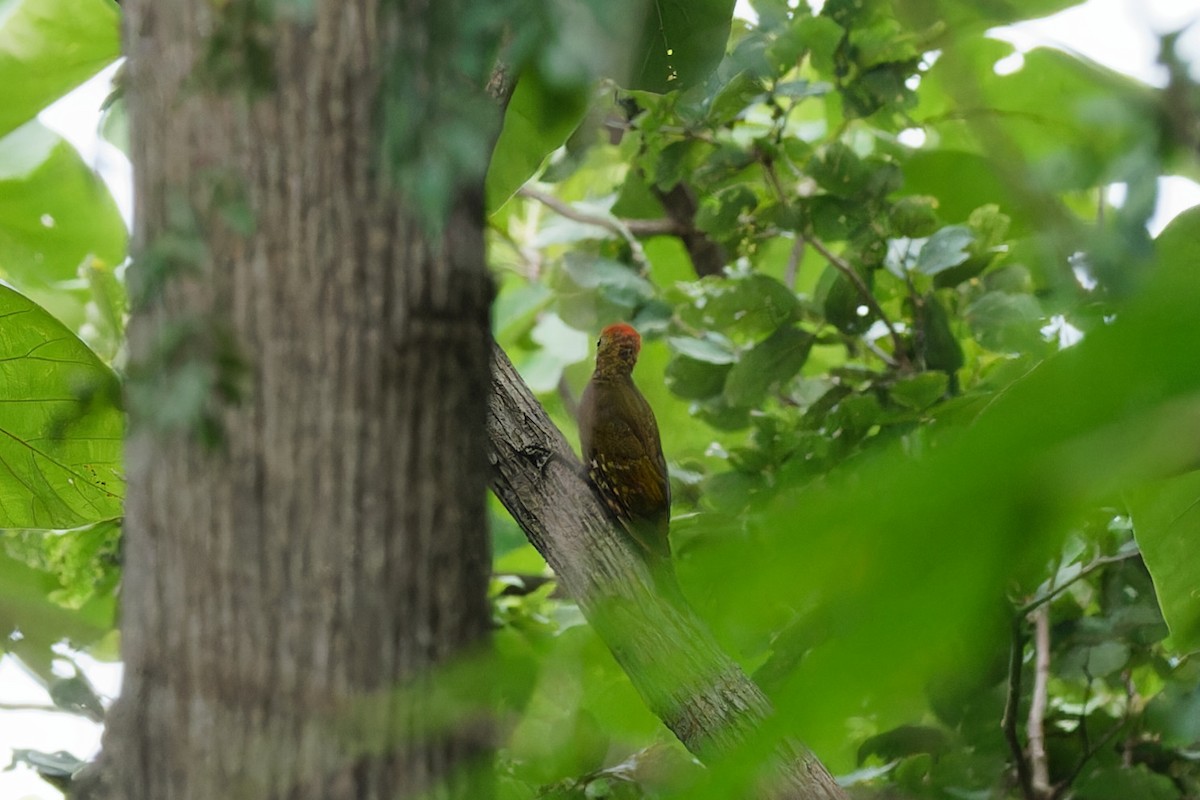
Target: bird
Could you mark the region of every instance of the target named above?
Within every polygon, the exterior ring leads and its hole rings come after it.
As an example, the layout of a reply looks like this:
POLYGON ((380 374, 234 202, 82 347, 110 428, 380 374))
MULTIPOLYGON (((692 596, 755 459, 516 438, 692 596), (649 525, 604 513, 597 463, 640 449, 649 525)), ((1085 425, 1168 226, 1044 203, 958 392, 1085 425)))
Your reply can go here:
POLYGON ((629 534, 652 566, 670 565, 669 529, 671 494, 669 478, 658 427, 653 410, 633 381, 632 375, 641 347, 641 337, 633 327, 623 322, 604 327, 597 343, 596 368, 581 396, 578 418, 581 449, 588 478, 608 508, 629 534))

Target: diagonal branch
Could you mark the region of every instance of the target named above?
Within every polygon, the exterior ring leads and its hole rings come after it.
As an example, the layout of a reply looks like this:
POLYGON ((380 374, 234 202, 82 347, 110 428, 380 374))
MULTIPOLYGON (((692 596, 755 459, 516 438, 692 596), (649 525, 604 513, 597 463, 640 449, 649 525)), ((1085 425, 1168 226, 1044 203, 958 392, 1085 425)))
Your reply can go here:
MULTIPOLYGON (((728 757, 756 741, 774 714, 768 699, 721 648, 696 614, 683 604, 667 602, 655 592, 650 572, 624 536, 618 534, 601 501, 582 476, 582 467, 565 440, 499 347, 494 345, 492 386, 487 422, 493 490, 553 569, 565 590, 575 600, 628 675, 650 710, 663 720, 689 750, 705 761, 728 757)), ((768 796, 801 800, 845 800, 846 796, 814 754, 797 744, 782 740, 774 750, 779 758, 768 796)))
POLYGON ((644 273, 649 268, 643 247, 636 237, 640 235, 677 235, 680 231, 676 224, 668 220, 622 220, 610 214, 590 212, 567 203, 551 194, 526 185, 517 190, 518 195, 535 200, 554 211, 563 217, 574 221, 599 227, 616 235, 625 241, 631 252, 631 258, 644 273))

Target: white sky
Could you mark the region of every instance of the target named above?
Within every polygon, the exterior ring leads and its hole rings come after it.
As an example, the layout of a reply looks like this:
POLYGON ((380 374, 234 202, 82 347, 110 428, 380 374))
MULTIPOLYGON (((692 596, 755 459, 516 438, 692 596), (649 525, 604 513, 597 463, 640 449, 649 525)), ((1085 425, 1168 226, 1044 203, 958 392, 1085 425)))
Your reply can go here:
MULTIPOLYGON (((1077 52, 1111 68, 1159 86, 1166 80, 1162 68, 1156 66, 1157 34, 1179 30, 1200 19, 1200 0, 1089 0, 1084 4, 1045 19, 996 31, 994 35, 1015 43, 1022 51, 1046 44, 1077 52)), ((50 751, 66 750, 81 758, 90 758, 98 748, 101 727, 71 714, 2 710, 3 703, 50 704, 44 689, 9 658, 0 656, 0 767, 6 764, 12 747, 50 751)), ((130 165, 119 150, 96 136, 99 108, 108 93, 113 67, 39 115, 42 122, 68 139, 107 181, 127 221, 131 218, 132 194, 130 165)), ((1157 233, 1177 212, 1200 202, 1200 187, 1187 179, 1171 177, 1160 182, 1159 209, 1150 227, 1157 233)), ((59 800, 60 794, 24 767, 0 773, 0 798, 7 800, 59 800)), ((119 691, 120 667, 76 656, 101 694, 110 700, 119 691)), ((1196 26, 1181 41, 1181 50, 1193 63, 1200 64, 1200 26, 1196 26)), ((753 16, 746 0, 738 0, 738 15, 753 16)))

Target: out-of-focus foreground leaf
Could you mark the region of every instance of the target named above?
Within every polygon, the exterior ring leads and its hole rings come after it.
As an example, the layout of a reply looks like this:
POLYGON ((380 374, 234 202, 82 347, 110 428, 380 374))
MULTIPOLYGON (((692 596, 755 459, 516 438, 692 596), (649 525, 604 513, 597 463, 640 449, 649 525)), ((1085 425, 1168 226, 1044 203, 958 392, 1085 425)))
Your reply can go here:
POLYGON ((995 631, 980 620, 995 619, 1014 578, 1035 576, 1056 551, 1068 526, 1096 502, 1117 501, 1122 488, 1181 469, 1194 458, 1200 434, 1191 415, 1192 430, 1180 430, 1179 402, 1200 390, 1200 349, 1179 344, 1200 341, 1200 286, 1193 261, 1181 257, 1179 230, 1197 225, 1200 210, 1192 209, 1161 236, 1159 268, 1143 295, 1110 326, 1092 332, 1084 342, 1047 360, 992 401, 971 427, 934 439, 926 457, 916 461, 898 446, 795 494, 782 496, 763 520, 762 550, 747 558, 741 539, 713 549, 711 558, 726 566, 740 563, 748 572, 729 596, 725 614, 746 619, 759 618, 766 598, 789 597, 796 608, 820 602, 828 637, 806 657, 779 694, 785 717, 801 721, 802 736, 821 752, 836 753, 845 735, 838 722, 857 713, 872 714, 883 726, 921 707, 925 688, 946 672, 967 669, 985 649, 996 650, 995 631))
POLYGON ((6 134, 32 118, 42 109, 113 61, 120 53, 119 8, 108 0, 12 0, 0 7, 0 85, 4 85, 4 101, 0 106, 0 135, 6 134))

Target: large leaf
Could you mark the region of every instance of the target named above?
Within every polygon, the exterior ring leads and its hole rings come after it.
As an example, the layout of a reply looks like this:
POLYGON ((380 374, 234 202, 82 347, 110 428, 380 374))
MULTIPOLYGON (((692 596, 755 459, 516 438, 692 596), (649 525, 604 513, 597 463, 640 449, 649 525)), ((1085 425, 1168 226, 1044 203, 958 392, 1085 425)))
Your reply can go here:
POLYGON ((91 256, 112 267, 125 259, 128 232, 106 185, 83 161, 71 145, 35 121, 0 139, 0 275, 21 288, 43 288, 78 277, 80 264, 91 256))
POLYGON ((113 61, 120 53, 118 7, 108 0, 9 0, 0 5, 0 83, 4 88, 4 101, 0 105, 0 135, 6 134, 31 119, 42 109, 113 61))
POLYGON ((1046 16, 1079 4, 1083 0, 991 0, 981 3, 964 3, 959 0, 910 0, 896 4, 899 13, 915 25, 925 26, 940 23, 951 33, 963 30, 980 30, 1009 23, 1046 16))
POLYGON ((1195 558, 1200 546, 1200 472, 1192 472, 1141 490, 1130 497, 1130 508, 1138 543, 1153 580, 1162 612, 1174 639, 1175 648, 1184 651, 1200 651, 1200 597, 1196 593, 1196 587, 1200 585, 1200 559, 1195 558))
POLYGON ((1007 194, 1015 190, 1020 196, 1032 191, 1089 188, 1108 181, 1132 179, 1130 154, 1142 149, 1153 138, 1154 99, 1147 87, 1086 60, 1043 47, 1023 54, 1023 68, 1003 75, 996 74, 995 64, 1014 52, 1011 45, 982 37, 963 41, 943 55, 922 80, 929 84, 915 117, 925 119, 943 147, 1003 156, 1004 168, 999 175, 1007 194), (986 114, 948 104, 948 98, 976 98, 971 105, 987 108, 986 114))
MULTIPOLYGON (((1200 298, 1194 263, 1185 252, 1163 246, 1153 284, 1112 324, 1090 332, 1083 342, 1060 353, 997 396, 970 428, 957 431, 917 460, 900 445, 802 492, 785 492, 763 521, 763 545, 748 559, 743 541, 729 541, 728 550, 714 547, 710 558, 725 568, 740 561, 754 573, 756 591, 744 597, 720 592, 721 612, 745 621, 764 597, 798 596, 797 603, 819 595, 839 635, 804 659, 779 697, 782 714, 802 719, 800 735, 820 752, 836 752, 844 738, 835 721, 856 713, 878 713, 880 720, 906 718, 922 706, 925 686, 945 669, 977 669, 968 658, 997 648, 990 629, 980 623, 997 607, 1013 580, 1034 580, 1075 519, 1120 489, 1180 468, 1195 457, 1195 436, 1180 436, 1178 402, 1200 393, 1200 350, 1188 344, 1200 340, 1200 319, 1192 312, 1200 298), (875 659, 882 650, 888 657, 887 677, 882 679, 875 659), (871 687, 871 711, 863 709, 863 687, 871 687)), ((751 578, 730 574, 731 586, 751 578)))
MULTIPOLYGON (((1200 650, 1200 599, 1195 592, 1200 583, 1200 564, 1195 555, 1200 544, 1200 472, 1193 471, 1140 489, 1129 497, 1137 540, 1153 579, 1161 608, 1177 647, 1182 650, 1200 650)), ((1162 269, 1193 274, 1200 259, 1200 206, 1181 213, 1161 234, 1156 245, 1162 269)), ((1170 340, 1161 340, 1154 347, 1166 347, 1170 340)))
POLYGON ((729 36, 734 2, 730 0, 648 0, 641 36, 633 55, 634 72, 628 88, 662 92, 688 87, 705 79, 722 59, 729 36))
POLYGON ((562 145, 583 119, 587 109, 587 94, 583 91, 566 89, 556 90, 548 86, 537 71, 531 69, 520 77, 506 110, 502 129, 494 149, 486 180, 487 203, 489 211, 497 211, 530 178, 537 172, 546 156, 562 145))
POLYGON ((813 343, 812 335, 795 327, 783 326, 763 341, 744 353, 729 372, 724 389, 725 399, 733 406, 755 406, 761 403, 771 386, 782 384, 791 379, 803 366, 813 343))
POLYGON ((70 528, 119 516, 124 489, 121 461, 123 416, 116 404, 117 380, 113 372, 71 332, 40 307, 13 290, 0 285, 0 528, 70 528))

